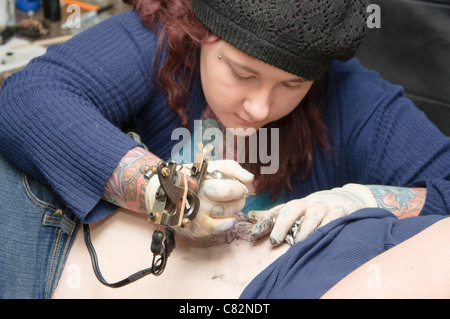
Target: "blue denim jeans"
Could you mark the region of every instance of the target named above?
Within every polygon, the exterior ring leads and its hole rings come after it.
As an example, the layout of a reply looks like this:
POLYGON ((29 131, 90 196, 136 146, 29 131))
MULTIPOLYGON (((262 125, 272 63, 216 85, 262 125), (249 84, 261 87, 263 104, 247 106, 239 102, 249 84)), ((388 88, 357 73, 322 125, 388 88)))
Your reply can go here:
POLYGON ((63 204, 54 192, 34 179, 21 172, 0 156, 0 298, 51 298, 60 277, 79 224, 77 219, 63 204))

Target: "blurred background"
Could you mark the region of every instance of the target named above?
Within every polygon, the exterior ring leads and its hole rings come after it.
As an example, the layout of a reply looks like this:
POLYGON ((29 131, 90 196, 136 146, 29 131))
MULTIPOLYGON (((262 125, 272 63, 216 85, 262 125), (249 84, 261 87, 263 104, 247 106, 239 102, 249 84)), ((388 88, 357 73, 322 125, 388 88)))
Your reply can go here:
POLYGON ((131 9, 131 6, 124 4, 122 0, 0 0, 0 86, 6 77, 25 66, 31 59, 44 53, 49 45, 61 43, 78 33, 114 15, 131 9))
POLYGON ((426 113, 429 119, 433 121, 445 135, 450 136, 450 0, 435 0, 431 1, 417 0, 371 0, 371 4, 377 4, 381 10, 380 17, 380 28, 369 28, 367 36, 357 52, 357 56, 363 65, 370 69, 376 70, 386 79, 393 83, 402 85, 405 90, 405 95, 414 101, 416 105, 426 113))

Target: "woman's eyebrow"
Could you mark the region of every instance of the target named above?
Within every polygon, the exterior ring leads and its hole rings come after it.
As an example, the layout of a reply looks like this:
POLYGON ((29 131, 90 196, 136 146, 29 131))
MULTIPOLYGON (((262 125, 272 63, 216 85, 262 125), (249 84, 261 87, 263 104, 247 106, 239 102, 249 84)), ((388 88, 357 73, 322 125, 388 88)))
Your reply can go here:
POLYGON ((250 67, 246 65, 244 65, 233 60, 228 57, 224 56, 222 57, 228 62, 235 65, 248 72, 252 73, 256 75, 260 75, 258 74, 260 73, 250 67))

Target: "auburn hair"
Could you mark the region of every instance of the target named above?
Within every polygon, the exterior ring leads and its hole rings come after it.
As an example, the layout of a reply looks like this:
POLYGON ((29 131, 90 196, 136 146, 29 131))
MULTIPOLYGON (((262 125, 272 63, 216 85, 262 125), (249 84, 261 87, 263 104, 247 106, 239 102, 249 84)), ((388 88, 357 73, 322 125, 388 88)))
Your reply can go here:
MULTIPOLYGON (((194 77, 197 71, 201 44, 206 37, 211 34, 196 18, 191 10, 191 0, 122 0, 128 4, 134 6, 144 24, 159 36, 159 41, 156 54, 153 61, 153 66, 161 64, 159 68, 153 70, 160 86, 167 94, 169 106, 177 112, 181 119, 183 126, 188 127, 188 119, 187 114, 190 88, 194 77), (166 53, 161 61, 164 49, 166 53)), ((245 164, 245 167, 255 175, 255 186, 257 192, 269 190, 273 198, 287 188, 291 189, 291 176, 301 173, 304 178, 311 172, 313 160, 314 145, 327 146, 326 129, 322 121, 321 111, 318 105, 321 87, 321 82, 317 80, 312 86, 307 94, 297 107, 289 114, 284 117, 265 126, 269 128, 278 128, 280 138, 279 151, 279 168, 276 174, 260 174, 260 168, 263 164, 259 162, 245 164)))

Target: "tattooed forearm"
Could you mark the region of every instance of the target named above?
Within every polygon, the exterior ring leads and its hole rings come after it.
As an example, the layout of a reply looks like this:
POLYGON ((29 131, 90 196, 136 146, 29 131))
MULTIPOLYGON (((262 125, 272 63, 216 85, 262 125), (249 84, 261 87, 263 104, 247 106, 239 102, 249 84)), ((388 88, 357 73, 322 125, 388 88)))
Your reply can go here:
POLYGON ((365 185, 371 190, 377 202, 379 207, 384 208, 392 212, 399 218, 403 218, 413 216, 417 216, 420 212, 425 202, 426 194, 426 188, 412 188, 388 186, 376 185, 365 185))
POLYGON ((115 169, 106 184, 103 197, 107 201, 121 207, 126 208, 138 212, 147 213, 145 202, 145 193, 148 182, 143 176, 142 171, 142 167, 155 165, 161 160, 153 155, 151 153, 140 147, 135 147, 127 152, 115 169))

